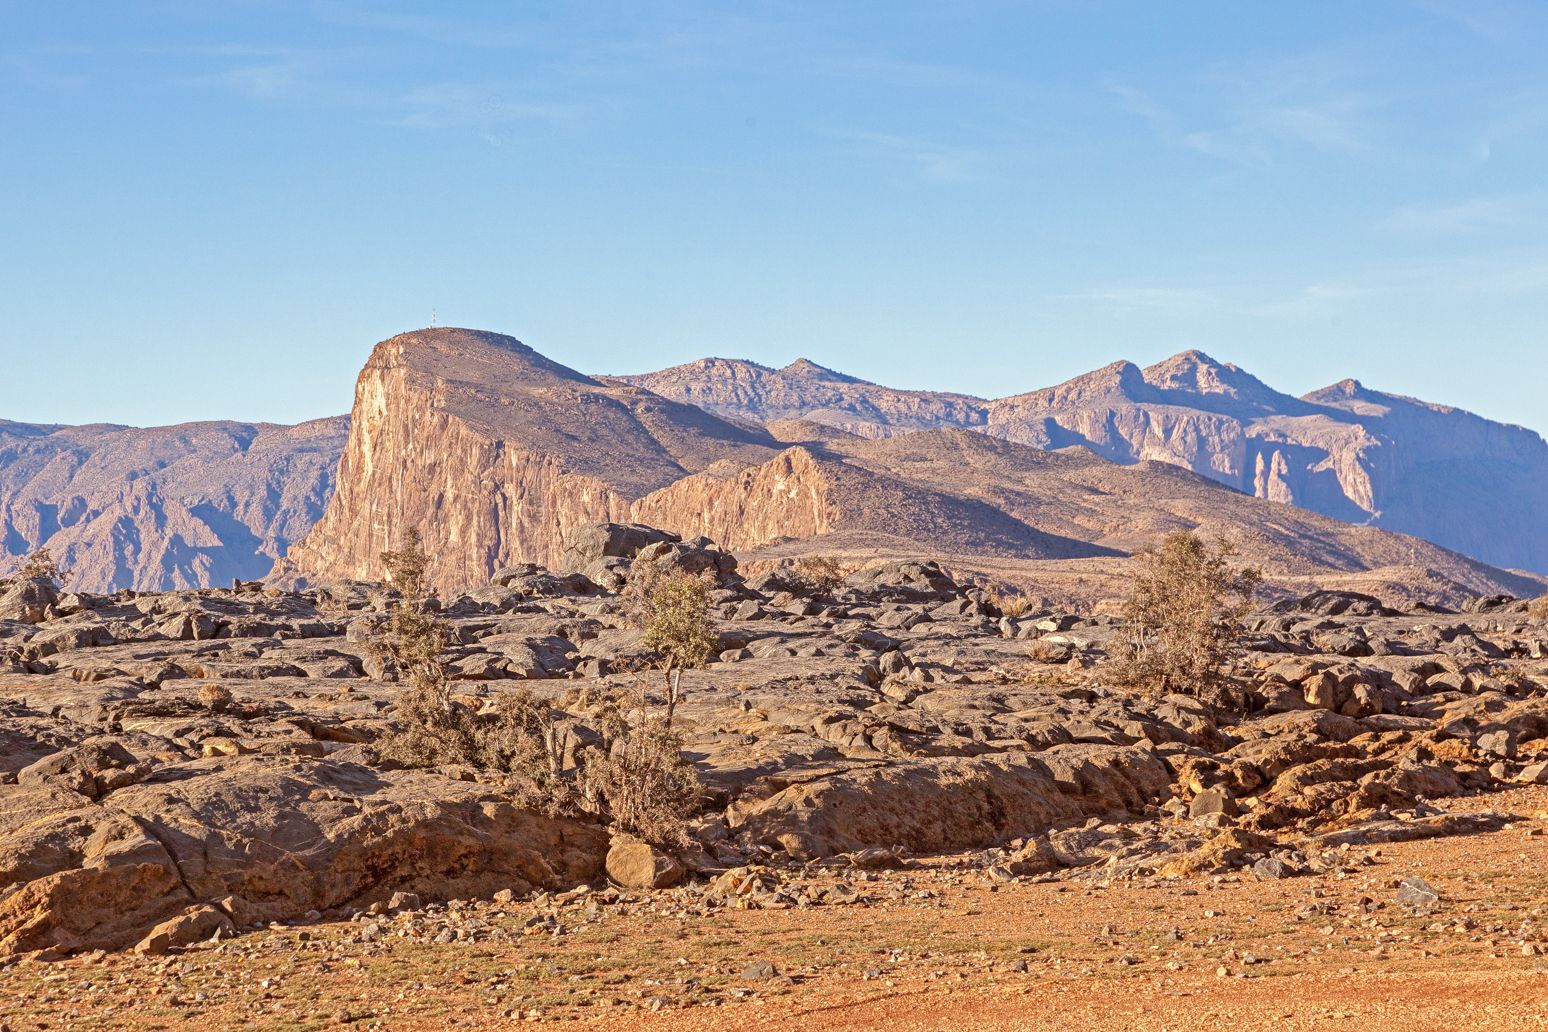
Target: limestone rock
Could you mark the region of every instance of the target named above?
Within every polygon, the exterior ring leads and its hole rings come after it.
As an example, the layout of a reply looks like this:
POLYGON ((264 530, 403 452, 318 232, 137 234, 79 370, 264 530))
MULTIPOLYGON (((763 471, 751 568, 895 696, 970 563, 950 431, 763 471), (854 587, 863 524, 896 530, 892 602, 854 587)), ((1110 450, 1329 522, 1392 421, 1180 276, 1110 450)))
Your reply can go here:
POLYGON ((605 865, 608 876, 614 882, 626 888, 648 890, 667 888, 680 883, 684 874, 683 865, 675 858, 632 836, 615 835, 607 852, 605 865))

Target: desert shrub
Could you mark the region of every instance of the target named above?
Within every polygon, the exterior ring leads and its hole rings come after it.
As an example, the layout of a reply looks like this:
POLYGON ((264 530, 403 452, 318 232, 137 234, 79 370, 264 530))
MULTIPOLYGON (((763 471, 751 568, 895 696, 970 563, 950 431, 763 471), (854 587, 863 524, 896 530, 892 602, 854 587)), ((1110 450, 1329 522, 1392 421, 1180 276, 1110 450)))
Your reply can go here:
POLYGON ((1542 621, 1548 621, 1548 595, 1544 595, 1530 603, 1528 607, 1528 613, 1532 618, 1542 621))
POLYGON ((844 578, 842 567, 838 559, 830 555, 805 556, 797 560, 796 569, 801 578, 809 584, 815 592, 827 594, 832 592, 842 585, 844 578))
POLYGON ((211 682, 203 685, 197 690, 197 698, 200 703, 212 712, 223 712, 233 703, 233 696, 228 688, 218 683, 211 682))
POLYGON ((375 744, 382 758, 405 767, 420 768, 459 764, 483 766, 482 737, 477 716, 465 706, 451 701, 432 689, 411 683, 400 694, 395 705, 393 726, 375 744))
POLYGON ((591 752, 582 768, 583 789, 590 808, 609 817, 620 828, 662 848, 685 843, 687 822, 698 810, 702 790, 694 767, 681 756, 682 740, 670 722, 670 715, 654 713, 641 693, 634 707, 634 719, 615 701, 605 708, 601 723, 602 747, 591 752))
POLYGON ((57 588, 62 586, 70 571, 59 566, 47 547, 40 547, 27 556, 17 569, 15 575, 20 578, 46 580, 57 588))
POLYGON ((1020 618, 1034 609, 1031 599, 1025 595, 1003 586, 997 586, 986 589, 988 600, 1005 617, 1020 618))
POLYGON ((679 697, 682 670, 703 667, 719 644, 710 610, 709 583, 703 578, 681 574, 663 579, 644 596, 644 647, 660 656, 660 666, 666 679, 667 705, 665 720, 670 725, 679 697))
POLYGON ((421 547, 418 532, 411 529, 399 549, 380 554, 390 580, 403 594, 373 642, 379 653, 391 663, 403 688, 397 702, 397 726, 378 744, 383 756, 408 767, 475 762, 479 751, 475 717, 464 707, 452 705, 444 652, 450 636, 446 624, 430 611, 423 597, 429 558, 421 547))
POLYGON ((574 812, 579 806, 579 794, 573 778, 567 775, 564 766, 566 729, 557 710, 525 687, 500 698, 492 717, 485 720, 478 732, 477 765, 505 773, 509 779, 509 787, 519 803, 553 815, 574 812))
POLYGON ((660 654, 670 690, 664 713, 655 713, 641 690, 633 718, 616 699, 609 699, 600 710, 600 745, 582 751, 573 769, 565 769, 565 743, 571 732, 569 716, 525 689, 505 694, 490 713, 479 714, 452 697, 444 656, 449 630, 421 598, 429 561, 412 532, 401 548, 381 555, 392 579, 404 595, 381 630, 376 645, 393 663, 404 686, 396 705, 394 725, 376 744, 383 759, 408 767, 467 765, 505 776, 507 789, 517 803, 553 815, 590 811, 662 847, 682 842, 687 820, 698 808, 700 789, 693 767, 681 757, 681 741, 671 726, 680 671, 704 664, 716 644, 709 608, 708 583, 696 577, 656 578, 640 598, 648 648, 660 654))
POLYGON ((1239 623, 1262 576, 1256 568, 1240 568, 1231 563, 1237 551, 1225 540, 1208 544, 1191 532, 1181 531, 1168 535, 1159 547, 1139 553, 1131 593, 1124 605, 1125 634, 1113 647, 1108 671, 1115 681, 1159 694, 1182 692, 1200 695, 1220 684, 1221 669, 1236 647, 1240 634, 1239 623))

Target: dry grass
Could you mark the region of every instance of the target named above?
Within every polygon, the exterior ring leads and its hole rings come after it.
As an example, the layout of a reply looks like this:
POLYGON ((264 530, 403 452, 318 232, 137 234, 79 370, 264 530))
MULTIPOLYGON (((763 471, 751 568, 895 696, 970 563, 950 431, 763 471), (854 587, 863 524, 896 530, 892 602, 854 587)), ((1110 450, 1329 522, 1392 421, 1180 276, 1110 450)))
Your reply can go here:
POLYGON ((196 694, 199 702, 212 712, 217 713, 223 712, 232 705, 233 697, 231 692, 226 686, 212 682, 200 686, 196 694))
POLYGON ((1014 619, 1023 617, 1036 609, 1029 597, 1004 585, 996 585, 985 590, 990 602, 1003 616, 1014 619))

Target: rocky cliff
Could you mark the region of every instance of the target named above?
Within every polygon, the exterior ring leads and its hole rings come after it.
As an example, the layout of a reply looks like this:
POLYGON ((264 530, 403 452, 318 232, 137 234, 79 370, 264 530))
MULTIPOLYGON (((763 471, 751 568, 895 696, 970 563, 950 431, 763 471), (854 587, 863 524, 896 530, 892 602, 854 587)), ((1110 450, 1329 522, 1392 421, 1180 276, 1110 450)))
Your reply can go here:
POLYGON ((37 548, 48 545, 56 559, 73 571, 69 583, 78 590, 100 591, 123 587, 149 591, 188 588, 261 577, 318 518, 332 490, 335 467, 347 430, 347 419, 341 417, 288 426, 213 421, 152 428, 113 426, 46 426, 0 421, 0 572, 37 548))
POLYGON ((892 390, 800 362, 780 370, 715 359, 622 379, 671 397, 691 401, 726 416, 764 421, 799 417, 879 439, 928 429, 967 428, 1046 450, 1079 446, 1123 465, 1155 461, 1181 466, 1240 491, 1357 523, 1413 534, 1501 566, 1548 572, 1548 443, 1531 430, 1490 421, 1460 410, 1373 391, 1349 380, 1298 399, 1277 391, 1239 368, 1191 350, 1145 369, 1121 361, 1050 388, 990 401, 958 395, 892 390))
MULTIPOLYGON (((1449 593, 1530 589, 1531 585, 1433 545, 1248 496, 1220 485, 1208 460, 1200 476, 1169 464, 1205 453, 1186 451, 1189 434, 1171 433, 1172 446, 1133 449, 1119 465, 1087 448, 1060 453, 1031 445, 963 428, 856 434, 813 420, 731 421, 632 384, 591 378, 553 363, 510 337, 472 330, 436 329, 401 335, 378 345, 358 380, 349 438, 340 462, 337 490, 322 519, 275 569, 278 582, 380 578, 380 554, 417 528, 434 558, 430 579, 444 592, 483 585, 499 567, 522 561, 562 566, 564 534, 577 525, 602 521, 642 522, 686 536, 705 535, 738 552, 783 546, 866 554, 896 550, 951 559, 966 567, 990 557, 1010 561, 1113 561, 1177 528, 1196 528, 1239 541, 1274 574, 1289 577, 1361 572, 1407 564, 1433 573, 1449 593)), ((1070 389, 1089 399, 1138 375, 1132 367, 1112 367, 1094 381, 1070 389)), ((810 366, 790 375, 842 389, 864 387, 810 366)), ((1170 427, 1171 410, 1134 416, 1170 427)), ((1109 451, 1129 439, 1115 433, 1101 440, 1109 451)), ((1244 443, 1231 469, 1246 469, 1244 443)))
POLYGON ((321 520, 278 568, 279 575, 376 579, 383 575, 378 555, 397 544, 410 527, 420 530, 435 556, 430 579, 448 590, 484 582, 495 568, 520 560, 559 566, 564 529, 580 524, 629 518, 632 501, 721 461, 762 463, 778 451, 769 436, 635 387, 608 385, 556 364, 504 334, 440 328, 401 335, 378 344, 357 381, 350 435, 339 464, 338 488, 321 520))

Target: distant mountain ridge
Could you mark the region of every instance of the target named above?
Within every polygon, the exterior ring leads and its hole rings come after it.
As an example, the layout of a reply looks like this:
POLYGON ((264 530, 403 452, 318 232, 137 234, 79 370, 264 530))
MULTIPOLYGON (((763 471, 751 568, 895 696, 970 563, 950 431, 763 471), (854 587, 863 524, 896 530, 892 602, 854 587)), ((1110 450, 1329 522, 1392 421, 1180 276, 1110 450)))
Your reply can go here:
MULTIPOLYGON (((1423 579, 1425 597, 1453 599, 1476 592, 1530 590, 1540 585, 1424 542, 1254 498, 1167 463, 1115 464, 1085 448, 1058 453, 957 425, 926 429, 931 422, 963 411, 970 399, 897 392, 801 362, 782 370, 710 359, 679 384, 718 392, 706 407, 616 378, 590 377, 558 366, 511 337, 486 331, 440 328, 403 334, 378 344, 360 376, 337 488, 324 516, 275 568, 284 583, 381 577, 380 554, 416 528, 434 557, 428 578, 442 593, 482 586, 498 568, 521 561, 560 566, 566 529, 598 521, 643 522, 690 537, 704 534, 743 554, 770 548, 869 557, 896 553, 931 556, 969 570, 1038 562, 1102 577, 1129 552, 1185 527, 1230 537, 1278 579, 1366 577, 1375 583, 1423 579), (815 397, 831 420, 920 426, 907 433, 860 435, 823 421, 754 417, 798 412, 815 397)), ((1068 593, 1091 598, 1096 581, 1068 593)))
POLYGON ((804 361, 778 370, 727 359, 704 360, 656 372, 615 378, 732 418, 758 421, 804 418, 875 438, 947 427, 965 428, 1044 449, 1083 446, 1119 464, 1153 460, 1179 465, 1249 494, 1306 508, 1343 520, 1413 534, 1504 567, 1548 572, 1548 443, 1531 430, 1485 419, 1459 409, 1373 391, 1349 379, 1298 398, 1276 391, 1243 369, 1188 350, 1145 369, 1123 360, 1051 387, 991 401, 960 394, 897 390, 851 379, 804 361))
POLYGON ((885 387, 802 359, 778 369, 738 359, 712 358, 636 376, 588 376, 554 362, 511 337, 484 331, 432 328, 379 343, 357 384, 354 415, 293 426, 220 422, 149 428, 0 423, 0 572, 43 543, 76 572, 73 585, 82 589, 194 587, 264 576, 279 559, 281 570, 375 577, 376 553, 403 527, 439 518, 456 542, 446 583, 471 583, 502 561, 556 562, 564 527, 597 519, 640 519, 705 533, 735 548, 788 550, 805 538, 927 546, 979 556, 1093 560, 1140 546, 1167 527, 1216 525, 1259 541, 1284 569, 1357 571, 1402 564, 1438 582, 1500 587, 1500 577, 1408 539, 1350 536, 1352 528, 1312 522, 1300 510, 1422 538, 1504 568, 1548 571, 1548 445, 1535 433, 1455 409, 1371 390, 1350 379, 1295 399, 1237 367, 1192 350, 1146 368, 1121 360, 1052 387, 1000 399, 885 387), (1241 493, 1299 508, 1243 508, 1229 496, 1160 476, 1157 463, 1181 467, 1241 493), (995 452, 993 438, 1022 448, 995 452))
POLYGON ((112 425, 60 426, 0 421, 0 575, 42 544, 71 572, 69 587, 100 592, 122 586, 145 591, 190 588, 261 578, 321 514, 332 491, 339 452, 347 434, 348 417, 335 417, 290 426, 229 422, 203 422, 147 429, 112 425))

